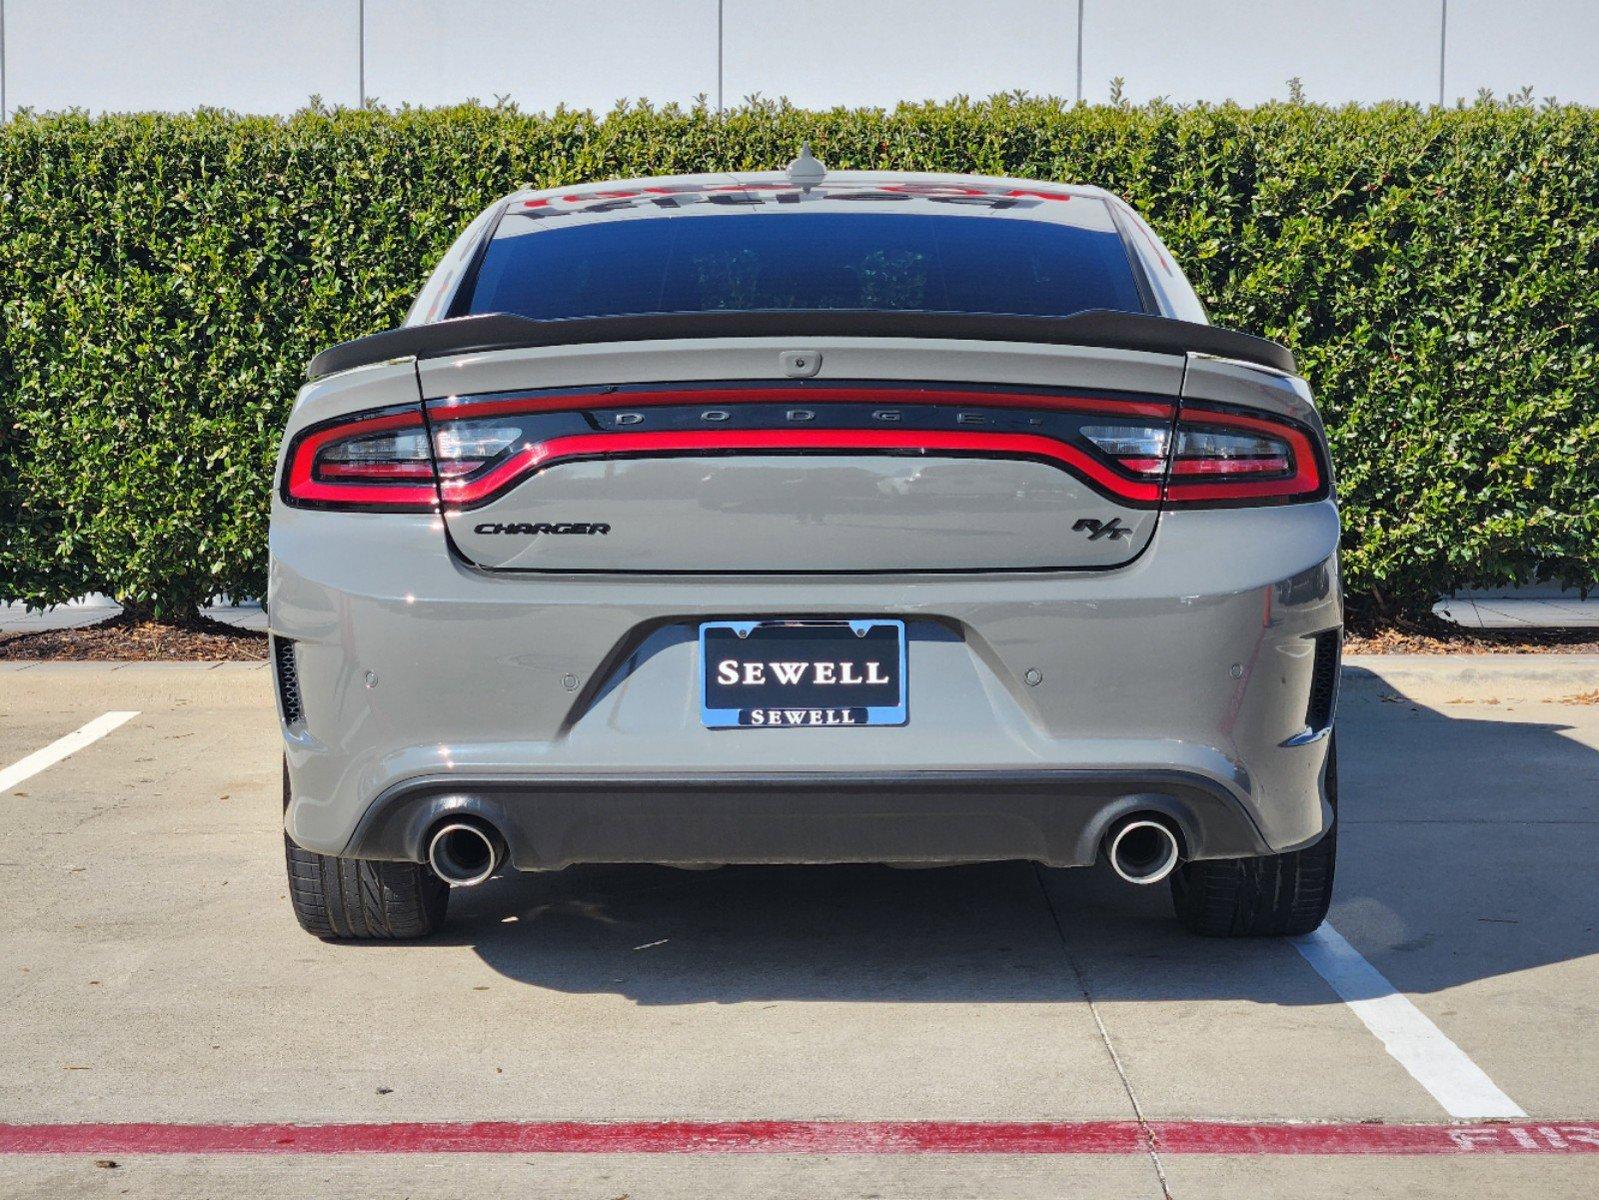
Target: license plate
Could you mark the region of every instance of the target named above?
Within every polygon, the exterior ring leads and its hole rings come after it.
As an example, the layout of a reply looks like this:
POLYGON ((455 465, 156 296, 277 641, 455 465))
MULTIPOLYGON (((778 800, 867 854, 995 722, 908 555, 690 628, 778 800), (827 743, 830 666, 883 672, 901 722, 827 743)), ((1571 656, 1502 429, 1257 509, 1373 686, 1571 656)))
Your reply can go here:
POLYGON ((702 722, 710 728, 770 728, 904 725, 907 721, 906 642, 904 621, 876 618, 853 620, 786 620, 706 622, 700 626, 702 722))

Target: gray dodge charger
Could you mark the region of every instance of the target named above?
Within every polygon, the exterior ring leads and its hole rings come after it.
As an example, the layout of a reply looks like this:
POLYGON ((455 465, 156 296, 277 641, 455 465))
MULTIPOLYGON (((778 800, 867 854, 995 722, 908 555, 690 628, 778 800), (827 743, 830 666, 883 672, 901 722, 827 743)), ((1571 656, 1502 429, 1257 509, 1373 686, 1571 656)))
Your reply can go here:
POLYGON ((1342 623, 1336 514, 1323 426, 1290 352, 1277 344, 1213 326, 1180 269, 1141 216, 1102 189, 984 177, 827 171, 807 150, 784 172, 661 178, 515 193, 479 216, 443 257, 400 328, 329 348, 313 360, 284 437, 271 513, 270 627, 284 754, 285 843, 293 909, 322 938, 412 938, 440 927, 450 892, 508 870, 554 870, 576 863, 942 863, 1018 859, 1060 868, 1104 863, 1132 885, 1170 881, 1178 918, 1200 935, 1295 934, 1316 928, 1328 909, 1335 854, 1336 771, 1332 731, 1342 623))

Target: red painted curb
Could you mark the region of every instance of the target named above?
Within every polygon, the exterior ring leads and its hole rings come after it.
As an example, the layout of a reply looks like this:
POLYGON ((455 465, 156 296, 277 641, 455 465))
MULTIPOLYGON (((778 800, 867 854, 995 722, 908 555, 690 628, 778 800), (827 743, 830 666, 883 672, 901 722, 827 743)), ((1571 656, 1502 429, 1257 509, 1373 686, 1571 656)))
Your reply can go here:
POLYGON ((0 1124, 0 1154, 296 1154, 473 1153, 1064 1154, 1129 1155, 1147 1151, 1151 1142, 1164 1155, 1344 1155, 1599 1154, 1599 1123, 1379 1124, 1240 1123, 1201 1121, 1154 1122, 1147 1126, 1120 1121, 1017 1123, 961 1122, 740 1121, 736 1122, 454 1122, 358 1124, 0 1124))

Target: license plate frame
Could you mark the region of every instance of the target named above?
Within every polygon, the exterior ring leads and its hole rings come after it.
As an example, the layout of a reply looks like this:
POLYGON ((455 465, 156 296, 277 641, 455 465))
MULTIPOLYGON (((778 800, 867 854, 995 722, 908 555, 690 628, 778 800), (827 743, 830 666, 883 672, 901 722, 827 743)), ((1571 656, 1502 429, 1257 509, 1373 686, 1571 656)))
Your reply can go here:
POLYGON ((702 726, 713 729, 852 727, 876 728, 908 725, 908 646, 904 619, 872 617, 868 618, 777 618, 708 621, 699 624, 698 688, 702 726), (800 681, 744 683, 744 664, 753 660, 769 666, 772 661, 746 651, 737 658, 739 680, 730 684, 723 678, 713 681, 712 654, 721 646, 724 655, 716 666, 726 668, 726 647, 785 646, 788 657, 777 661, 792 672, 798 658, 803 668, 800 681), (818 687, 856 688, 836 694, 843 702, 828 704, 783 702, 781 688, 798 688, 790 696, 818 697, 818 687), (866 649, 855 655, 842 652, 859 649, 856 644, 879 651, 892 647, 894 670, 886 682, 878 679, 886 659, 865 659, 866 649), (835 673, 843 672, 847 662, 865 679, 819 681, 818 665, 831 665, 835 673), (729 687, 752 687, 749 704, 729 704, 729 687), (807 674, 810 680, 807 690, 802 680, 807 674), (850 704, 851 696, 865 702, 850 704))

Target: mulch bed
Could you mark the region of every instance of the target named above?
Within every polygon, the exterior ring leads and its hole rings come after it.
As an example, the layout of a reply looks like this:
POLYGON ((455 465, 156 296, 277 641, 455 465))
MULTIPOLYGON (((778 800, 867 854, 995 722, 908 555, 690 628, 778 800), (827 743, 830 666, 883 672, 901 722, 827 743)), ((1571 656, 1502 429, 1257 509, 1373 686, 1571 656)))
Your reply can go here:
POLYGON ((191 623, 174 624, 138 619, 121 614, 104 621, 76 628, 0 634, 0 660, 143 661, 263 661, 268 657, 267 636, 262 632, 244 629, 202 617, 191 623))
POLYGON ((1344 651, 1351 654, 1556 654, 1599 653, 1599 630, 1466 629, 1435 619, 1428 622, 1378 625, 1356 624, 1346 631, 1344 651))

